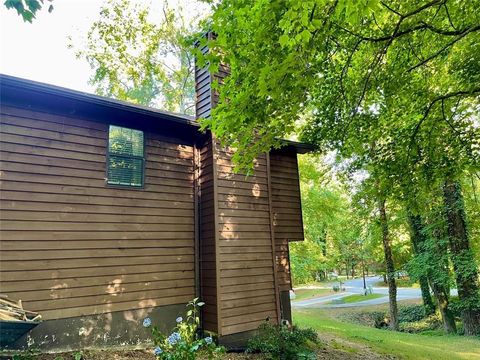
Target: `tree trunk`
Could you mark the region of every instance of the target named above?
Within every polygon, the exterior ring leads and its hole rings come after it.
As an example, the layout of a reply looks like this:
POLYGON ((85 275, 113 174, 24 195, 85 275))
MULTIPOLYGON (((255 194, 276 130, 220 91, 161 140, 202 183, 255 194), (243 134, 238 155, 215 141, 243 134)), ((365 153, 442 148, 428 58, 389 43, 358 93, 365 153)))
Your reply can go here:
POLYGON ((364 294, 367 295, 367 290, 365 274, 365 266, 363 262, 362 265, 362 270, 363 284, 364 294))
POLYGON ((438 302, 445 333, 456 333, 457 330, 454 316, 449 306, 450 291, 449 278, 449 268, 450 266, 448 258, 448 245, 446 241, 441 227, 436 226, 432 231, 432 235, 434 239, 434 248, 430 249, 434 255, 431 260, 434 265, 434 269, 428 275, 432 289, 438 302))
MULTIPOLYGON (((434 241, 433 246, 429 249, 426 243, 427 239, 424 233, 424 222, 420 215, 414 216, 409 213, 409 220, 412 235, 411 237, 414 250, 416 256, 421 255, 427 255, 426 261, 428 262, 424 278, 427 278, 433 291, 434 295, 437 300, 445 333, 456 333, 456 326, 454 317, 449 307, 449 295, 450 289, 447 285, 449 276, 448 273, 448 262, 446 256, 447 250, 443 244, 441 233, 437 227, 433 232, 434 241)), ((426 314, 429 306, 424 296, 424 291, 421 278, 420 283, 422 292, 426 314)), ((434 312, 434 306, 432 301, 433 310, 434 312)))
MULTIPOLYGON (((414 251, 415 256, 419 256, 425 251, 424 246, 424 234, 422 233, 423 227, 421 216, 417 215, 409 214, 408 216, 409 222, 411 229, 411 239, 414 251)), ((435 306, 431 297, 429 285, 427 276, 428 272, 426 268, 425 272, 418 277, 420 285, 425 313, 427 315, 432 315, 435 311, 435 306)))
POLYGON ((459 298, 462 306, 462 316, 464 325, 465 335, 476 335, 480 334, 480 300, 478 278, 478 269, 470 246, 466 223, 466 217, 460 185, 458 182, 447 180, 443 186, 445 213, 448 229, 448 235, 452 261, 455 272, 456 281, 459 298))
POLYGON ((399 328, 398 315, 397 298, 396 300, 397 293, 397 289, 395 279, 395 272, 391 244, 389 236, 388 223, 385 206, 385 200, 383 199, 379 201, 380 224, 382 231, 382 238, 385 257, 386 267, 386 275, 388 283, 389 293, 390 322, 389 326, 391 330, 396 330, 397 332, 399 328))
POLYGON ((431 285, 435 296, 438 302, 438 305, 442 320, 444 328, 444 332, 448 334, 453 334, 457 332, 454 316, 449 307, 449 294, 445 292, 445 288, 438 284, 432 281, 431 285))

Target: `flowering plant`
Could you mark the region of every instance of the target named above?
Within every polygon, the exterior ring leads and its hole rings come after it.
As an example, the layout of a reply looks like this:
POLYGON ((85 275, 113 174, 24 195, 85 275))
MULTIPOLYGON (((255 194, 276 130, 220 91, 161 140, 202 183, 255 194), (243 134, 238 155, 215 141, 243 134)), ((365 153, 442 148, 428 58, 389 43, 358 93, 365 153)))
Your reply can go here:
POLYGON ((208 356, 208 359, 214 359, 219 355, 224 353, 224 348, 216 345, 210 336, 202 338, 198 335, 198 331, 200 323, 199 314, 199 308, 205 304, 196 298, 187 304, 187 315, 185 320, 181 317, 176 318, 177 326, 173 329, 172 333, 167 336, 160 332, 156 326, 152 326, 151 318, 144 319, 143 326, 151 329, 153 341, 155 345, 154 353, 158 360, 196 360, 199 353, 208 356))

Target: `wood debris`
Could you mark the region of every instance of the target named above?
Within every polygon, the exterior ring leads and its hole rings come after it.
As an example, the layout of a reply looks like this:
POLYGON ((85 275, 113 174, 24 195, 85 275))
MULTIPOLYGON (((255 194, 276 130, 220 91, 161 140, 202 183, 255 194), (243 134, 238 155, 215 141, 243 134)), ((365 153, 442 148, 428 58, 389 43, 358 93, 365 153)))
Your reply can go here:
POLYGON ((18 321, 37 322, 41 320, 41 315, 35 312, 30 311, 23 309, 23 306, 21 300, 16 302, 10 299, 3 295, 0 295, 0 320, 9 321, 18 321))

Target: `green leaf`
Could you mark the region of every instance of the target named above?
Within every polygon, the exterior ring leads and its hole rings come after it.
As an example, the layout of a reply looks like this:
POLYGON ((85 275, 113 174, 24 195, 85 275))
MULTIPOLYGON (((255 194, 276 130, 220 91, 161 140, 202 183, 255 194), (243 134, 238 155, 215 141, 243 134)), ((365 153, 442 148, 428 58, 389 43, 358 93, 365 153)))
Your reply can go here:
POLYGON ((282 34, 279 38, 279 42, 282 47, 283 47, 287 46, 290 40, 289 36, 285 34, 282 34))

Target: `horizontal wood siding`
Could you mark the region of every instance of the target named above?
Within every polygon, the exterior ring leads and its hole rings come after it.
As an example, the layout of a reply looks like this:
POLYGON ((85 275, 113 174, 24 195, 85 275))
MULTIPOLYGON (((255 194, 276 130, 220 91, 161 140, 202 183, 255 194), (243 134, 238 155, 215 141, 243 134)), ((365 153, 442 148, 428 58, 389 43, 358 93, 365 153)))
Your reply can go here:
POLYGON ((221 303, 221 334, 226 335, 255 329, 268 318, 276 323, 277 317, 277 309, 270 223, 269 200, 266 155, 256 161, 254 174, 250 178, 240 174, 233 174, 230 154, 225 151, 218 151, 214 156, 218 165, 217 173, 219 198, 218 202, 219 220, 220 270, 219 274, 220 282, 219 296, 221 303))
POLYGON ((281 291, 291 290, 291 280, 289 254, 288 241, 299 241, 303 240, 303 228, 301 206, 297 156, 294 152, 278 151, 271 151, 270 156, 271 182, 272 192, 272 204, 274 215, 274 224, 275 244, 277 264, 277 274, 278 284, 281 291))
MULTIPOLYGON (((211 112, 212 106, 212 96, 211 81, 212 83, 211 75, 207 67, 201 68, 195 65, 195 79, 196 101, 196 118, 205 118, 209 117, 211 112)), ((208 53, 208 48, 209 47, 205 46, 200 47, 200 51, 204 54, 208 53)))
POLYGON ((79 119, 2 106, 1 111, 0 157, 1 187, 0 237, 1 241, 0 287, 2 292, 15 299, 22 299, 26 308, 41 313, 45 320, 189 302, 194 296, 194 214, 193 185, 193 147, 164 141, 161 136, 146 132, 146 158, 145 189, 135 189, 108 187, 105 182, 106 152, 108 125, 79 119))
POLYGON ((214 222, 215 217, 213 172, 212 161, 213 157, 211 140, 200 150, 201 169, 199 183, 200 181, 200 267, 201 298, 206 303, 202 310, 202 319, 204 329, 209 331, 218 332, 217 294, 216 259, 216 244, 214 222))

